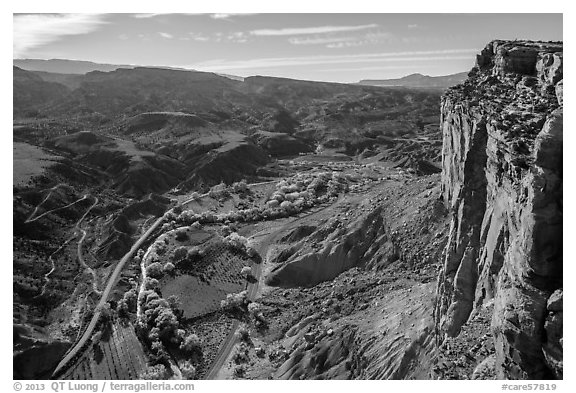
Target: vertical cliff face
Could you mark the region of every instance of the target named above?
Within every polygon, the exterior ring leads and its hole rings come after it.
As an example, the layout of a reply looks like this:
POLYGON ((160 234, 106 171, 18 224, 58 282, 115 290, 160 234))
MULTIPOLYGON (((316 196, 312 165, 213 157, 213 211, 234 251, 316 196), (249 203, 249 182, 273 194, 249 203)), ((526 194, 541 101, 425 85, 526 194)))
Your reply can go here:
POLYGON ((561 43, 492 41, 477 57, 477 63, 464 83, 447 91, 442 101, 443 161, 442 185, 444 201, 452 216, 449 238, 438 282, 435 318, 440 336, 457 336, 462 326, 482 303, 494 300, 492 325, 496 355, 496 371, 499 378, 562 378, 562 179, 563 59, 561 43))

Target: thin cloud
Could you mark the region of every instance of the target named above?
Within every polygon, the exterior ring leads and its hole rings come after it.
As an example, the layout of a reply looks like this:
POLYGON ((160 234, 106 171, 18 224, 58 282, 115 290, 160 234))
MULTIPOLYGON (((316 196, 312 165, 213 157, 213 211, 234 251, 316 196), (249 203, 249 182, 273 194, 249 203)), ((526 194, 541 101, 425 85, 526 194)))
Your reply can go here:
POLYGON ((315 37, 311 38, 307 37, 306 38, 298 37, 289 37, 288 42, 294 45, 324 45, 328 44, 335 43, 347 42, 356 41, 356 38, 352 37, 320 37, 322 38, 315 37))
POLYGON ((362 34, 359 36, 335 36, 331 35, 327 36, 307 36, 303 37, 297 36, 288 38, 288 42, 294 45, 324 45, 328 48, 340 48, 361 46, 371 44, 379 43, 386 40, 392 39, 394 35, 387 32, 370 32, 362 34))
POLYGON ((99 14, 27 14, 25 15, 14 15, 13 24, 13 56, 16 58, 26 56, 30 50, 59 40, 65 36, 87 34, 96 30, 105 23, 104 19, 105 15, 99 14))
POLYGON ((407 69, 422 69, 422 64, 404 65, 385 65, 371 66, 361 67, 353 66, 349 67, 333 68, 325 68, 321 71, 328 72, 346 72, 369 71, 395 70, 400 69, 402 70, 407 69))
POLYGON ((378 24, 367 24, 369 25, 346 26, 323 26, 300 28, 265 29, 254 30, 250 32, 251 35, 260 36, 282 36, 303 35, 320 34, 355 31, 364 30, 378 27, 378 24))
POLYGON ((143 19, 151 18, 162 15, 166 15, 167 14, 159 13, 139 13, 138 14, 134 14, 130 15, 134 18, 141 19, 143 19))
POLYGON ((246 16, 257 15, 254 13, 213 13, 215 14, 210 14, 211 19, 221 19, 226 20, 235 17, 242 17, 246 16))
POLYGON ((201 42, 209 42, 207 41, 217 42, 245 43, 248 42, 248 36, 243 32, 232 32, 226 34, 222 32, 218 32, 208 36, 201 33, 190 32, 189 34, 193 40, 201 42))
POLYGON ((130 16, 137 19, 145 19, 154 18, 159 16, 176 15, 180 16, 189 15, 195 16, 199 15, 203 15, 202 14, 196 13, 137 13, 135 14, 131 14, 130 16))
POLYGON ((205 36, 199 35, 195 36, 194 36, 191 38, 195 41, 203 42, 207 42, 210 41, 210 38, 205 36))
POLYGON ((164 32, 159 32, 158 34, 162 37, 168 39, 172 39, 175 37, 172 34, 164 32))
POLYGON ((470 58, 470 54, 476 53, 478 49, 457 49, 426 51, 412 51, 398 52, 376 53, 352 55, 333 55, 277 58, 265 58, 235 61, 227 61, 223 60, 209 61, 188 66, 189 68, 202 69, 209 71, 248 70, 253 69, 292 66, 301 66, 329 64, 379 63, 410 61, 434 61, 465 60, 470 58))
POLYGON ((330 43, 325 46, 330 49, 339 48, 356 47, 365 45, 371 42, 366 41, 362 41, 355 40, 351 41, 345 41, 330 43))

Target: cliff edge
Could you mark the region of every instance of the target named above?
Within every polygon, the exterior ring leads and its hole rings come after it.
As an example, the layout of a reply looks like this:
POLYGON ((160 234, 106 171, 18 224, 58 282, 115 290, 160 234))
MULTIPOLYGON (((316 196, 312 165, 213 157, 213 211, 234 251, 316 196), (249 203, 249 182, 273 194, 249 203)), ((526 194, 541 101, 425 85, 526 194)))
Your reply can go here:
POLYGON ((440 340, 458 335, 462 327, 483 304, 493 302, 492 333, 494 340, 496 377, 500 379, 533 379, 562 378, 562 291, 563 283, 562 230, 563 46, 562 42, 492 41, 479 53, 475 66, 464 83, 448 90, 443 97, 441 107, 441 125, 443 134, 442 175, 442 191, 444 202, 452 215, 448 242, 443 254, 443 265, 438 278, 435 321, 440 340))

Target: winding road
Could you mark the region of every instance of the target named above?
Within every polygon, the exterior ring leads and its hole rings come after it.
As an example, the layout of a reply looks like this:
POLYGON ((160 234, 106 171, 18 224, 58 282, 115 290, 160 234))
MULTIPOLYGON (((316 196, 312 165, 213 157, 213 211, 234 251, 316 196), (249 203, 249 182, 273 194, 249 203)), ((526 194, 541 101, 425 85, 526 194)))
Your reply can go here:
MULTIPOLYGON (((80 229, 80 225, 87 215, 97 204, 99 200, 96 196, 94 202, 76 223, 74 227, 75 234, 67 240, 55 251, 47 258, 51 264, 51 270, 44 275, 45 282, 42 288, 41 293, 37 296, 40 297, 45 294, 46 288, 50 281, 50 276, 56 269, 55 260, 54 262, 53 256, 65 247, 69 243, 78 236, 77 230, 79 230, 85 233, 78 244, 78 257, 80 264, 92 274, 93 280, 93 287, 96 293, 100 294, 95 284, 96 277, 92 269, 84 263, 81 252, 81 248, 86 232, 80 229)), ((76 201, 63 207, 54 209, 34 218, 26 220, 25 223, 32 222, 51 212, 63 209, 77 203, 78 201, 87 199, 89 195, 84 195, 83 197, 76 201)), ((38 208, 48 197, 48 195, 36 208, 33 212, 36 212, 38 208)), ((58 185, 50 189, 53 190, 60 186, 58 185)), ((34 213, 29 217, 33 217, 34 213)))
POLYGON ((94 314, 82 337, 79 339, 60 362, 53 372, 53 377, 57 376, 63 369, 77 354, 81 350, 91 337, 94 330, 101 316, 102 310, 105 305, 112 290, 115 286, 126 263, 148 238, 162 223, 165 220, 164 215, 157 219, 147 231, 134 243, 130 249, 118 263, 103 292, 100 300, 96 306, 94 314))

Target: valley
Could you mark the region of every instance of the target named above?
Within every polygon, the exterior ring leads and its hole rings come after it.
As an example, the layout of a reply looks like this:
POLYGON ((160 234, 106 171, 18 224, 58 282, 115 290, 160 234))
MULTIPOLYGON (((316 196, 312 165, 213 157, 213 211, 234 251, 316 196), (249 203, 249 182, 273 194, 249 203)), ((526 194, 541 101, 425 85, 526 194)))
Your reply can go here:
POLYGON ((541 152, 562 152, 562 44, 494 41, 484 49, 465 82, 447 90, 338 84, 256 76, 238 80, 204 72, 138 67, 74 74, 74 84, 61 84, 63 77, 14 67, 13 281, 14 379, 473 379, 557 377, 562 369, 562 294, 561 245, 553 239, 562 231, 562 174, 557 162, 541 152), (518 299, 534 302, 549 314, 524 309, 518 299), (521 345, 513 338, 532 336, 532 345, 521 345), (510 304, 524 311, 514 317, 510 304))

